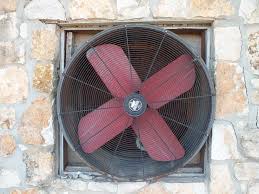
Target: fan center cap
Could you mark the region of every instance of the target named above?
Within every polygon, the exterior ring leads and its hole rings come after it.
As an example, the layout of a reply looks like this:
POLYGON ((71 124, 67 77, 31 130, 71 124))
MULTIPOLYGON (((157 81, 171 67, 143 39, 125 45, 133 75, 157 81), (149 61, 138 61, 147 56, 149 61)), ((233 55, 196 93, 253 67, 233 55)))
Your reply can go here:
POLYGON ((137 117, 141 115, 145 112, 147 105, 147 104, 143 96, 137 93, 134 93, 125 98, 124 103, 124 108, 125 110, 130 116, 137 117))

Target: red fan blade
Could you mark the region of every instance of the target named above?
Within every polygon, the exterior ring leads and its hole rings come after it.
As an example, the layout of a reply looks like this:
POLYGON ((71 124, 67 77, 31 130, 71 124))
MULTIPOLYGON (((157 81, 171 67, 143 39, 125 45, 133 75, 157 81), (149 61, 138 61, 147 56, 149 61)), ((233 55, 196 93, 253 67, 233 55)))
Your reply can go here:
POLYGON ((133 67, 129 62, 127 57, 121 47, 111 44, 104 44, 88 50, 86 54, 87 58, 110 92, 116 97, 125 97, 137 89, 141 83, 141 81, 133 67))
POLYGON ((133 125, 133 129, 136 134, 140 137, 140 140, 151 158, 155 160, 161 161, 165 161, 176 160, 181 158, 185 155, 185 151, 180 143, 177 138, 170 129, 166 123, 156 110, 152 109, 148 109, 143 115, 135 119, 133 125))
POLYGON ((140 90, 140 93, 144 96, 148 103, 151 108, 157 109, 175 98, 191 89, 193 87, 195 80, 195 69, 192 60, 191 56, 187 55, 182 55, 155 74, 146 80, 140 90))
POLYGON ((125 129, 130 126, 132 122, 132 118, 128 116, 123 107, 122 102, 118 102, 116 99, 112 99, 101 106, 92 112, 81 118, 78 127, 78 134, 81 146, 84 152, 89 153, 93 152, 100 147, 120 133, 125 129))

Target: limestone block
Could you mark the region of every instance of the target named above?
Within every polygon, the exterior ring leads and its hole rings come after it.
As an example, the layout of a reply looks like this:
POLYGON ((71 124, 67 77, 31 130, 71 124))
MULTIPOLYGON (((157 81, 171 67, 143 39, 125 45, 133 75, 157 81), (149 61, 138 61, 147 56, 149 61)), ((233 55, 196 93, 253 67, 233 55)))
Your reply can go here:
POLYGON ((12 108, 0 108, 0 128, 7 129, 12 129, 15 123, 15 110, 12 108))
POLYGON ((176 17, 187 17, 188 11, 187 7, 188 5, 188 1, 186 0, 160 0, 152 6, 152 12, 153 16, 157 18, 176 17))
POLYGON ((129 19, 144 18, 149 16, 150 14, 149 1, 147 0, 139 0, 141 1, 135 0, 118 0, 117 3, 117 14, 119 15, 119 19, 129 19))
POLYGON ((20 44, 10 41, 1 41, 0 44, 0 66, 3 65, 10 64, 19 63, 23 64, 25 61, 25 51, 24 44, 20 44))
POLYGON ((210 190, 210 194, 233 194, 237 192, 237 190, 235 187, 234 182, 229 170, 228 166, 225 164, 213 164, 211 165, 210 190))
POLYGON ((0 157, 3 157, 8 156, 14 153, 14 152, 16 148, 16 143, 14 137, 12 135, 5 133, 1 134, 0 135, 0 157))
POLYGON ((214 31, 215 56, 216 60, 224 60, 235 61, 239 60, 240 56, 242 42, 241 41, 241 36, 240 31, 238 27, 216 27, 214 31))
POLYGON ((117 192, 117 185, 115 183, 105 182, 89 182, 88 185, 88 190, 92 191, 96 191, 96 192, 100 191, 105 192, 117 192))
POLYGON ((239 17, 240 15, 243 19, 244 18, 245 23, 249 23, 250 24, 255 23, 259 23, 259 2, 255 0, 241 0, 239 10, 239 17))
POLYGON ((163 185, 165 186, 166 190, 170 192, 172 194, 206 194, 206 190, 205 185, 204 183, 164 183, 163 185))
POLYGON ((55 30, 46 29, 42 29, 40 30, 34 30, 32 33, 32 58, 39 60, 53 60, 55 56, 56 50, 58 45, 58 41, 57 36, 55 30))
POLYGON ((25 68, 21 66, 2 66, 4 67, 0 67, 0 103, 7 104, 11 104, 25 101, 28 95, 28 82, 27 73, 25 72, 25 68))
POLYGON ((212 151, 211 156, 213 160, 219 160, 232 159, 236 159, 240 158, 239 153, 237 147, 237 141, 234 129, 230 123, 214 123, 212 133, 212 151))
POLYGON ((50 181, 51 181, 51 177, 53 176, 54 163, 54 159, 53 155, 49 152, 43 151, 36 148, 32 148, 34 149, 29 149, 24 152, 23 155, 23 160, 26 166, 26 180, 27 184, 33 185, 37 185, 46 183, 50 181))
POLYGON ((259 179, 259 164, 255 162, 243 162, 245 163, 238 162, 240 163, 236 163, 234 166, 235 175, 238 180, 246 180, 259 179))
POLYGON ((76 19, 114 19, 116 18, 116 14, 115 10, 116 8, 113 0, 71 0, 69 3, 69 11, 71 19, 75 20, 76 19))
POLYGON ((243 130, 240 134, 240 142, 242 147, 244 151, 244 154, 248 157, 259 158, 259 130, 257 129, 245 129, 247 130, 243 130))
POLYGON ((251 33, 248 38, 248 55, 250 62, 251 68, 253 73, 258 74, 259 74, 259 32, 254 32, 256 33, 251 33))
POLYGON ((259 183, 255 183, 255 184, 250 187, 249 186, 248 193, 249 194, 258 194, 259 190, 259 183))
POLYGON ((157 193, 162 194, 169 194, 169 192, 163 187, 161 183, 154 183, 156 184, 152 184, 148 185, 138 192, 138 194, 159 194, 157 193))
POLYGON ((9 12, 15 11, 16 9, 16 0, 3 0, 5 1, 0 1, 0 11, 9 12))
POLYGON ((248 110, 248 104, 247 100, 246 91, 242 69, 238 64, 234 63, 220 63, 216 65, 216 93, 217 97, 216 108, 216 117, 219 118, 224 118, 227 116, 235 114, 236 115, 243 115, 247 114, 248 110))
POLYGON ((42 131, 43 129, 48 127, 49 125, 49 120, 51 119, 52 111, 51 104, 48 98, 38 98, 37 99, 32 102, 32 103, 24 113, 22 119, 21 124, 18 129, 18 131, 22 139, 25 144, 35 144, 33 145, 43 144, 45 141, 42 135, 42 131))
POLYGON ((49 93, 52 91, 53 87, 53 64, 36 64, 36 66, 34 70, 33 83, 33 87, 37 90, 41 92, 49 93))
POLYGON ((0 41, 13 40, 17 38, 18 36, 18 31, 16 27, 16 13, 14 12, 15 13, 11 12, 13 13, 8 13, 1 15, 0 13, 0 41))
POLYGON ((33 0, 25 7, 24 11, 25 15, 28 19, 41 19, 60 20, 65 20, 65 12, 64 8, 61 3, 57 0, 33 0))
POLYGON ((234 7, 231 2, 230 0, 191 0, 190 8, 191 12, 191 15, 194 17, 198 16, 203 17, 211 17, 215 18, 225 16, 229 16, 234 15, 235 11, 234 7))

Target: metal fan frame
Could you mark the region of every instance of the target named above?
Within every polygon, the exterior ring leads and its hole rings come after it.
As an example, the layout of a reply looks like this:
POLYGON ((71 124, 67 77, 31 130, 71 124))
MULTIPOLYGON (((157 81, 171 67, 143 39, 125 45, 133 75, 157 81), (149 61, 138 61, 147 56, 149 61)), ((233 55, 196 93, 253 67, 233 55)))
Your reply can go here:
MULTIPOLYGON (((90 42, 106 33, 108 33, 112 31, 117 29, 124 28, 125 26, 125 25, 121 26, 117 26, 110 29, 108 29, 103 32, 99 33, 93 37, 86 43, 81 46, 81 48, 82 48, 90 42)), ((142 24, 130 24, 126 27, 135 27, 148 28, 159 31, 163 32, 165 31, 154 26, 142 24)), ((57 112, 59 116, 60 109, 60 93, 61 87, 64 77, 60 77, 60 83, 58 87, 57 98, 57 112)), ((215 96, 213 96, 212 99, 212 106, 211 108, 212 112, 209 125, 209 129, 211 129, 214 116, 215 108, 215 96)), ((190 49, 192 53, 196 52, 193 50, 188 46, 187 45, 184 40, 173 33, 169 31, 166 31, 169 35, 174 37, 177 40, 188 47, 190 49)), ((60 117, 58 116, 60 128, 62 129, 64 136, 65 136, 68 143, 72 148, 74 148, 73 144, 69 141, 68 135, 64 129, 64 127, 61 121, 60 117)), ((206 138, 204 138, 203 142, 200 143, 199 149, 196 150, 196 153, 193 154, 191 158, 187 159, 186 162, 181 164, 181 166, 185 165, 192 157, 196 155, 204 144, 208 137, 210 133, 210 130, 209 130, 207 135, 206 138)), ((214 87, 212 82, 209 82, 211 90, 211 93, 215 94, 214 87)), ((77 54, 80 50, 80 47, 77 52, 73 56, 71 60, 72 62, 77 55, 77 54)), ((203 64, 201 67, 205 69, 206 67, 201 59, 199 59, 199 62, 203 64)), ((206 73, 207 79, 211 79, 206 70, 203 71, 206 73)), ((155 177, 147 177, 146 180, 157 178, 155 177)), ((112 177, 121 180, 125 178, 118 177, 112 177)), ((92 167, 98 171, 100 171, 99 170, 92 166, 92 167)), ((172 172, 167 172, 169 173, 162 174, 165 175, 170 173, 172 172)), ((65 70, 64 72, 66 72, 67 66, 65 70)), ((124 179, 127 180, 129 179, 124 179)))

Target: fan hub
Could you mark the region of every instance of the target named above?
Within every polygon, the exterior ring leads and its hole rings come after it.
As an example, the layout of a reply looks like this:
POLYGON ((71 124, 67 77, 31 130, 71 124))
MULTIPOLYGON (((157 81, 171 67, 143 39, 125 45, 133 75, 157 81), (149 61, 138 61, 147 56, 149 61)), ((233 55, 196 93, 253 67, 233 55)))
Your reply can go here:
POLYGON ((125 110, 130 116, 137 117, 141 115, 146 111, 147 105, 147 104, 143 96, 137 93, 133 93, 125 98, 124 103, 124 108, 125 110))

